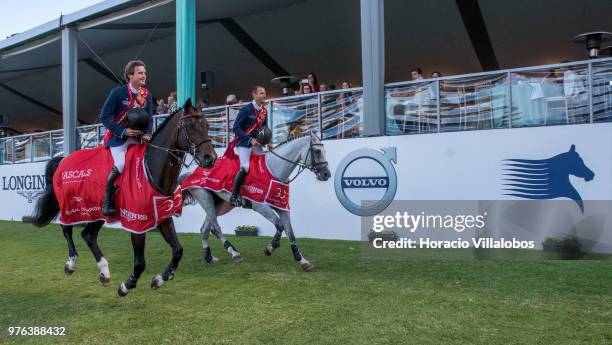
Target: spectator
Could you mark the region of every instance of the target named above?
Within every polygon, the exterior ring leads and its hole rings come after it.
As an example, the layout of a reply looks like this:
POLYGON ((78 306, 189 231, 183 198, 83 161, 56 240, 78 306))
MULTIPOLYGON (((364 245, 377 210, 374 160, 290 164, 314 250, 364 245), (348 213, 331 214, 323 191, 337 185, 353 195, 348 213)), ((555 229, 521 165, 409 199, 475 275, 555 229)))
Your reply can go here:
POLYGON ((320 86, 318 82, 318 80, 315 74, 313 73, 309 73, 307 77, 309 86, 310 86, 311 92, 318 93, 316 92, 320 92, 320 86))
POLYGON ((164 100, 162 99, 157 99, 157 104, 156 113, 159 114, 164 114, 168 113, 168 107, 164 100))
POLYGON ((320 93, 321 92, 328 91, 328 88, 326 84, 322 83, 319 86, 320 93))
POLYGON ((442 74, 440 72, 436 71, 435 71, 431 73, 431 78, 438 78, 442 77, 442 74))
POLYGON ((302 94, 311 94, 312 92, 311 86, 307 84, 305 85, 303 85, 302 90, 302 94))
POLYGON ((410 70, 411 80, 421 80, 423 79, 422 74, 422 69, 418 67, 410 70))
MULTIPOLYGON (((564 93, 566 97, 570 97, 579 95, 587 92, 582 79, 576 72, 567 67, 563 66, 558 70, 563 73, 563 83, 564 93)), ((567 63, 570 61, 564 61, 561 63, 567 63)))
POLYGON ((175 112, 178 107, 177 102, 177 95, 176 91, 172 91, 174 92, 171 92, 167 99, 167 103, 169 111, 171 112, 175 112))
POLYGON ((229 94, 226 98, 226 105, 233 105, 238 103, 238 100, 236 95, 234 94, 229 94))
POLYGON ((351 83, 347 81, 343 81, 341 85, 341 88, 344 89, 348 89, 352 88, 352 84, 351 83))

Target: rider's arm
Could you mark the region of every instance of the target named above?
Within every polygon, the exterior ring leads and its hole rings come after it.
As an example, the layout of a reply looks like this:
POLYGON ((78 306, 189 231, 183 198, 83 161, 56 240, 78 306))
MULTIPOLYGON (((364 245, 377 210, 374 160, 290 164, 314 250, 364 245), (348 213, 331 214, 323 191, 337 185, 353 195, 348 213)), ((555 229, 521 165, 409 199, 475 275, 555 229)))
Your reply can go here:
POLYGON ((113 135, 120 138, 124 136, 126 130, 114 121, 116 104, 119 100, 118 89, 113 89, 109 94, 102 108, 100 115, 100 119, 104 126, 111 131, 113 135))
POLYGON ((240 139, 243 139, 248 136, 245 131, 243 127, 245 126, 245 123, 248 118, 248 114, 247 112, 244 108, 240 110, 234 123, 233 130, 234 134, 240 139))

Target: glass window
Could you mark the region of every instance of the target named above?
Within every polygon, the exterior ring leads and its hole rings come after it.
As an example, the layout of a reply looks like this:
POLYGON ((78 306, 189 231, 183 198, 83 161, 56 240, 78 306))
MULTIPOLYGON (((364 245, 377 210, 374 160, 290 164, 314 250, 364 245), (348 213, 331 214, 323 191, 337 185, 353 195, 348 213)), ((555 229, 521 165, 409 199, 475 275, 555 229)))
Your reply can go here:
POLYGON ((2 154, 0 156, 2 160, 1 164, 12 164, 13 162, 13 138, 8 138, 4 139, 1 139, 0 144, 0 149, 2 150, 2 154))
POLYGON ((208 108, 203 110, 202 113, 206 118, 208 123, 208 134, 211 139, 214 147, 222 148, 227 146, 228 132, 227 128, 228 122, 227 107, 223 107, 221 108, 208 108))
POLYGON ((322 139, 336 139, 361 137, 363 132, 363 103, 362 90, 347 90, 330 93, 321 94, 321 96, 322 139))
POLYGON ((273 142, 278 143, 286 140, 290 137, 300 136, 311 130, 319 130, 318 96, 314 95, 287 99, 287 100, 280 99, 273 102, 272 117, 273 124, 272 128, 273 134, 273 142))
POLYGON ((436 82, 425 82, 421 83, 414 83, 385 87, 386 125, 386 134, 391 135, 415 133, 429 133, 438 131, 438 122, 437 105, 438 91, 436 82))
POLYGON ((77 132, 79 136, 80 144, 80 148, 83 149, 94 148, 98 146, 98 126, 88 126, 84 127, 78 127, 77 132))
POLYGON ((533 70, 512 73, 512 127, 520 127, 579 123, 586 123, 590 121, 590 113, 588 95, 588 65, 580 65, 533 70))
POLYGON ((14 138, 14 145, 15 163, 23 163, 31 161, 31 149, 32 145, 30 136, 22 136, 14 138))
POLYGON ((593 122, 608 122, 612 121, 612 61, 604 61, 606 62, 594 63, 592 69, 593 76, 592 77, 593 86, 592 90, 593 94, 593 122))
POLYGON ((51 141, 52 155, 54 158, 59 156, 63 156, 63 131, 55 131, 51 133, 51 141))
POLYGON ((440 131, 456 131, 508 127, 507 102, 508 86, 507 73, 497 74, 453 79, 440 81, 440 131))
POLYGON ((48 132, 44 133, 38 134, 33 135, 32 151, 32 155, 33 161, 44 161, 50 159, 50 136, 48 132))

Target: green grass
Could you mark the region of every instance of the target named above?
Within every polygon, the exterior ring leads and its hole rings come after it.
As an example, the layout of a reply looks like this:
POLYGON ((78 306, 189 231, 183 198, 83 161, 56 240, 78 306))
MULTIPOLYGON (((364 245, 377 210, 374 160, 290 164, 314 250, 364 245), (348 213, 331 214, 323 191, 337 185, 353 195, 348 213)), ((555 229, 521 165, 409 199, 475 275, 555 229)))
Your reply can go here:
POLYGON ((154 291, 149 288, 150 279, 164 269, 170 258, 170 250, 157 232, 147 235, 147 267, 136 289, 123 299, 117 296, 115 287, 131 273, 132 253, 128 232, 104 228, 98 241, 110 263, 112 286, 106 289, 96 283, 98 271, 92 256, 77 232, 75 238, 80 256, 77 271, 71 276, 64 275, 63 266, 67 256, 67 247, 58 226, 50 226, 42 230, 18 222, 0 222, 0 324, 3 328, 0 343, 166 344, 580 344, 612 344, 612 269, 610 261, 368 261, 361 259, 359 242, 298 239, 301 250, 315 265, 314 272, 304 273, 293 259, 286 238, 272 257, 265 257, 262 250, 269 238, 229 237, 243 255, 243 263, 233 264, 216 239, 212 243, 213 253, 223 260, 218 266, 203 263, 199 234, 180 234, 185 254, 174 280, 154 291), (64 338, 36 337, 11 338, 5 335, 8 325, 66 325, 70 334, 64 338))

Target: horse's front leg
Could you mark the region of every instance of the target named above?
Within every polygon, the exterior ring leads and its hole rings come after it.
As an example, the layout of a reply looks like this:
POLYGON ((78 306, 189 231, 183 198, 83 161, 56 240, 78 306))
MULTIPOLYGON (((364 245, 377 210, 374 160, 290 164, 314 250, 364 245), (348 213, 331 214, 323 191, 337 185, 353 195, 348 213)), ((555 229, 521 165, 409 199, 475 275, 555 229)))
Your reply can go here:
POLYGON ((170 246, 172 250, 172 257, 170 262, 164 272, 155 276, 151 282, 151 288, 156 289, 166 282, 172 279, 178 266, 183 254, 183 248, 178 239, 174 225, 173 220, 170 218, 161 223, 158 228, 163 238, 170 246))
POLYGON ((284 227, 283 223, 278 216, 270 206, 266 204, 253 203, 253 210, 257 212, 272 223, 275 227, 276 231, 270 244, 269 244, 264 248, 264 252, 266 256, 270 256, 274 250, 280 246, 280 241, 284 227))
POLYGON ((145 269, 145 258, 144 254, 146 234, 137 234, 131 233, 131 239, 133 248, 134 258, 134 268, 133 272, 128 279, 123 282, 118 288, 118 292, 119 296, 125 296, 128 294, 129 290, 135 288, 138 280, 140 276, 145 269))
POLYGON ((277 210, 277 212, 286 232, 288 238, 290 242, 294 258, 297 261, 299 261, 301 266, 304 271, 310 271, 315 266, 307 260, 306 260, 299 250, 297 246, 290 219, 290 215, 289 211, 277 210))

